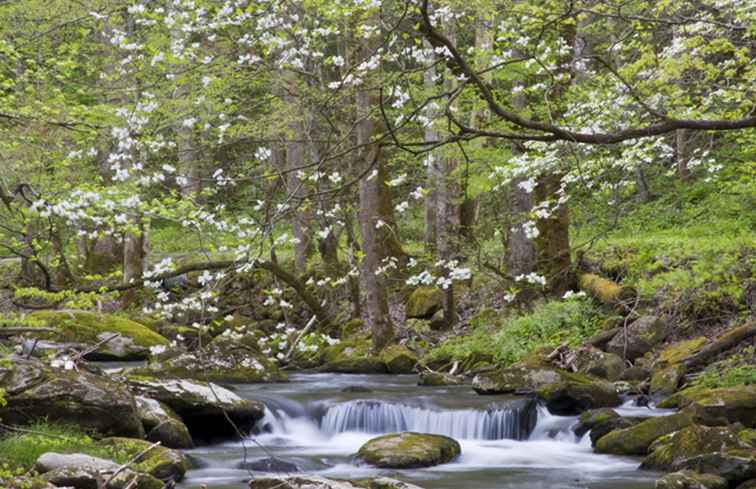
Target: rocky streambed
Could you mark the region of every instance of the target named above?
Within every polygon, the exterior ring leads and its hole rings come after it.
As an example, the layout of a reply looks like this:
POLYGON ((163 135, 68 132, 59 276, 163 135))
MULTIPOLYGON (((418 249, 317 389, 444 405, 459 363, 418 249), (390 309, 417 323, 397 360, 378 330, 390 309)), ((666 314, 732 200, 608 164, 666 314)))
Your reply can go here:
MULTIPOLYGON (((258 423, 260 432, 241 442, 223 442, 186 451, 199 467, 187 472, 182 488, 240 489, 247 487, 247 480, 301 473, 339 479, 395 478, 429 489, 462 488, 479 489, 526 488, 611 488, 633 489, 652 488, 659 474, 652 471, 639 471, 640 458, 594 453, 588 431, 576 434, 574 429, 579 423, 578 416, 556 416, 530 398, 503 395, 479 396, 467 386, 418 387, 416 375, 293 374, 287 384, 241 384, 236 386, 236 395, 261 401, 266 406, 264 418, 258 423), (362 460, 358 453, 365 443, 378 436, 397 432, 419 432, 449 437, 459 443, 460 452, 445 463, 428 467, 412 463, 415 450, 430 451, 430 457, 443 455, 442 447, 434 451, 433 440, 421 440, 419 444, 399 443, 392 467, 408 467, 403 469, 376 466, 375 460, 362 460)), ((634 406, 629 400, 625 406, 615 409, 620 415, 644 418, 670 415, 673 411, 634 406)))

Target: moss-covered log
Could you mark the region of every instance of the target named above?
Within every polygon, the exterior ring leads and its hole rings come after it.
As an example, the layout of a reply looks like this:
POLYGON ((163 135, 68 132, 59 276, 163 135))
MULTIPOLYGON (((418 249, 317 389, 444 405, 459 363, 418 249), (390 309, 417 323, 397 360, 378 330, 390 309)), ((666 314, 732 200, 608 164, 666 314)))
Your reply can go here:
POLYGON ((578 281, 579 288, 607 305, 617 305, 631 301, 636 297, 637 293, 633 287, 621 285, 611 280, 589 273, 579 274, 578 281))
POLYGON ((687 368, 699 366, 706 363, 710 359, 722 352, 730 349, 734 347, 739 343, 748 339, 756 335, 756 321, 750 321, 744 325, 731 330, 683 362, 687 368))

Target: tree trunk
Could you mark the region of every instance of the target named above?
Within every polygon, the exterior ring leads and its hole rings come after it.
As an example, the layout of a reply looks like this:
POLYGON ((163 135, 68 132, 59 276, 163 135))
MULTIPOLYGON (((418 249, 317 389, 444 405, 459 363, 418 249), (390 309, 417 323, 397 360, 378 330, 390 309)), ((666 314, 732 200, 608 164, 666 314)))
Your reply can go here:
MULTIPOLYGON (((147 252, 147 245, 146 232, 140 224, 140 230, 137 232, 128 232, 124 238, 123 281, 124 285, 142 281, 144 271, 147 252)), ((128 304, 134 301, 136 297, 135 291, 139 289, 130 289, 123 293, 123 301, 128 304)))
MULTIPOLYGON (((425 196, 425 228, 424 235, 425 251, 429 253, 434 253, 437 242, 437 212, 438 196, 436 187, 438 180, 438 175, 440 171, 438 158, 430 151, 426 156, 424 162, 426 170, 426 177, 427 193, 425 196)), ((426 89, 432 92, 436 83, 436 71, 434 67, 426 70, 424 74, 424 84, 426 89)), ((429 143, 438 141, 439 137, 438 132, 434 129, 432 122, 425 128, 424 135, 424 142, 429 143)), ((434 111, 429 108, 425 115, 433 122, 437 115, 434 111)), ((430 47, 429 43, 425 41, 426 48, 430 47)))
POLYGON ((692 146, 692 134, 690 130, 684 129, 675 130, 676 148, 676 164, 678 177, 681 181, 686 182, 690 180, 691 175, 689 167, 689 163, 691 158, 692 146))
POLYGON ((383 149, 378 143, 372 142, 378 131, 380 123, 371 112, 379 103, 377 98, 373 93, 362 91, 357 94, 356 100, 358 121, 357 126, 357 143, 361 147, 360 156, 363 164, 367 168, 372 168, 370 175, 360 180, 359 189, 360 223, 362 236, 364 258, 363 269, 368 320, 371 329, 374 350, 379 351, 395 341, 394 327, 389 317, 389 313, 385 272, 380 274, 379 269, 385 265, 384 259, 392 255, 392 244, 397 242, 393 236, 394 230, 385 219, 386 196, 390 196, 386 183, 387 177, 384 165, 383 149))

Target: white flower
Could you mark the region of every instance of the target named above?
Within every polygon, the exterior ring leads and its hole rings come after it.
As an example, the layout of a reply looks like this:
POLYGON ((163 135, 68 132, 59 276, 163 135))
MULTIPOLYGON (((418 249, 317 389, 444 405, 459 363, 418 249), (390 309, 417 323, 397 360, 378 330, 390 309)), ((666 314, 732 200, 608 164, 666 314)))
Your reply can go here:
POLYGON ((149 348, 150 351, 152 355, 159 355, 165 352, 166 350, 166 346, 164 345, 154 345, 149 348))
POLYGON ((340 67, 344 65, 345 63, 344 58, 340 56, 333 56, 332 59, 333 64, 338 67, 340 67))

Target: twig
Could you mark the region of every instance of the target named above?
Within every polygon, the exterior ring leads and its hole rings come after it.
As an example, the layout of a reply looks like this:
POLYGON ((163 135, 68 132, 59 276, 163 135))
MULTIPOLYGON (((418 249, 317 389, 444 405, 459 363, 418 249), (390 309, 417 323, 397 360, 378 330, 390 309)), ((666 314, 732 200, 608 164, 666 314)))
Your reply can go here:
POLYGON ((120 332, 104 339, 100 341, 87 350, 83 351, 76 355, 73 359, 74 362, 78 362, 85 356, 98 350, 98 349, 114 339, 121 336, 120 332))
POLYGON ((283 362, 288 362, 294 351, 296 346, 305 334, 307 334, 312 327, 316 322, 317 316, 312 316, 311 318, 303 330, 299 334, 296 338, 292 343, 289 350, 284 358, 283 362))
POLYGON ((122 472, 132 465, 140 461, 144 455, 146 455, 148 452, 161 445, 160 441, 154 443, 139 453, 130 460, 121 466, 106 480, 104 485, 104 489, 106 489, 113 480, 122 472))

